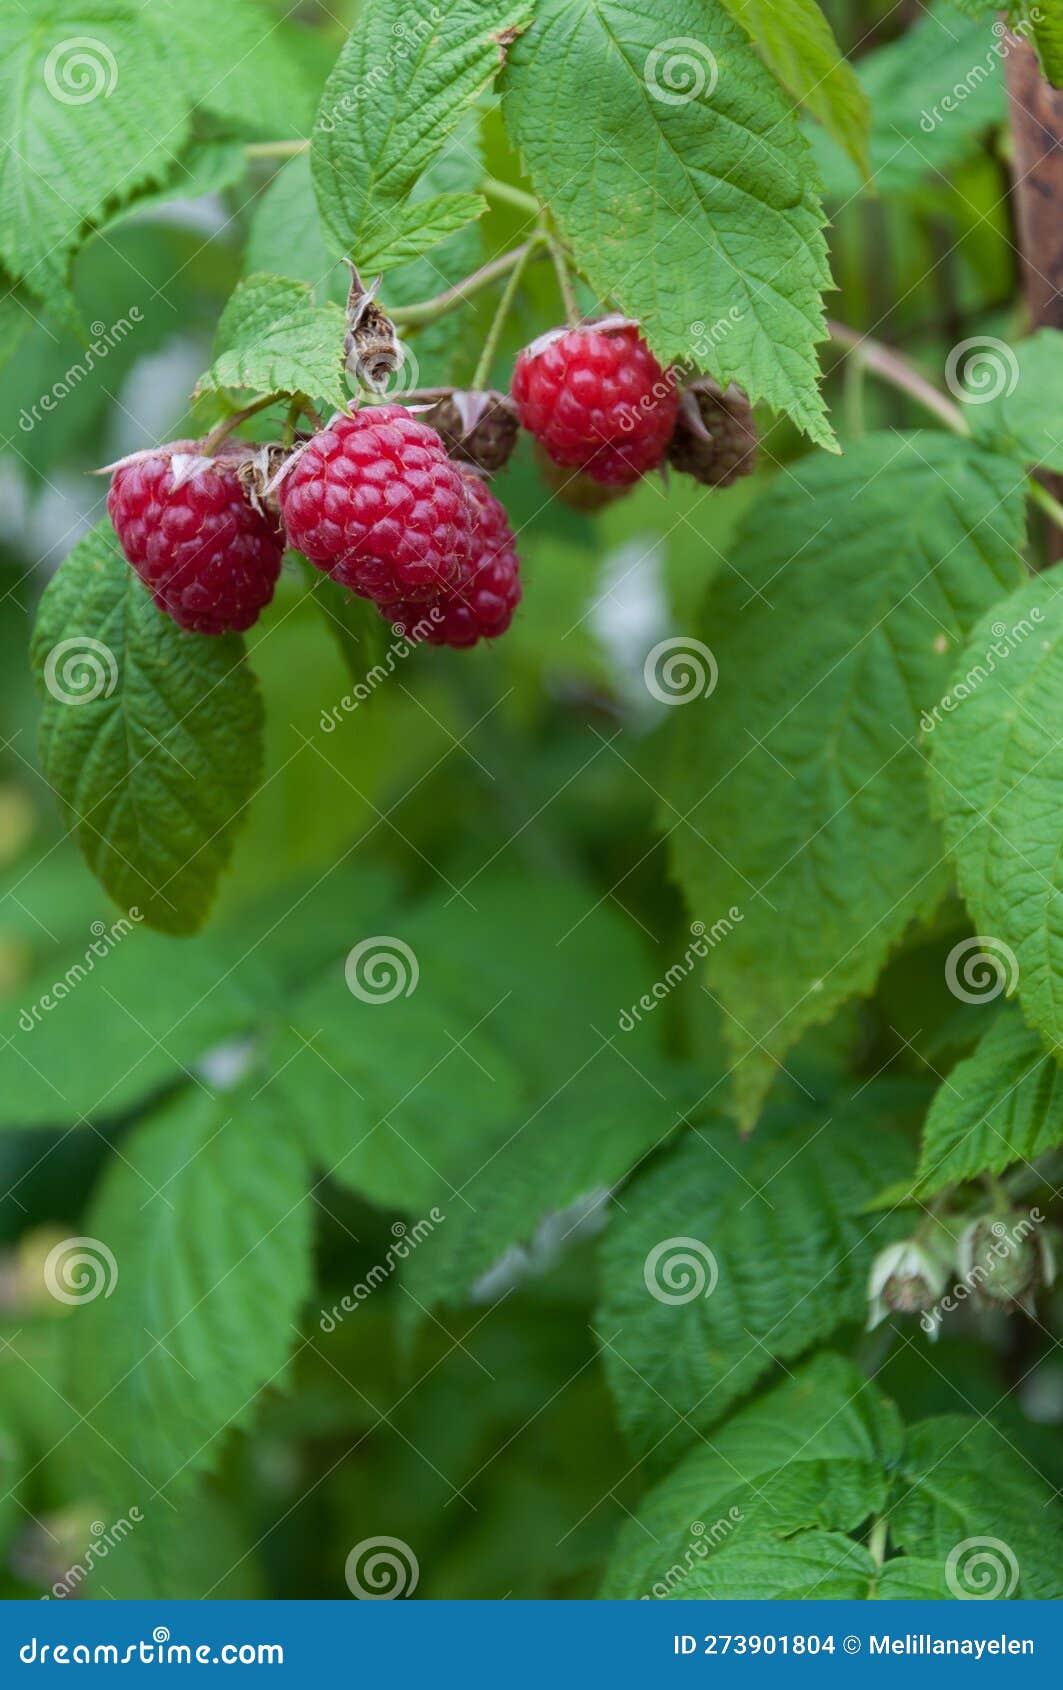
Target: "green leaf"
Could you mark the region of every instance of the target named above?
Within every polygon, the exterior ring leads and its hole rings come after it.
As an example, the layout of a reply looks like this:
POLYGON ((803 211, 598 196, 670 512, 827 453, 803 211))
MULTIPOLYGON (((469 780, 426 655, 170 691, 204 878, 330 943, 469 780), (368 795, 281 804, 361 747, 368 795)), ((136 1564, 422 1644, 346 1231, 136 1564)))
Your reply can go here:
POLYGON ((738 380, 751 396, 785 411, 820 445, 835 445, 819 389, 815 345, 825 334, 820 292, 830 281, 815 168, 791 105, 719 0, 673 0, 665 42, 660 18, 636 0, 541 0, 534 25, 511 48, 504 103, 507 126, 541 198, 548 204, 577 263, 598 295, 639 320, 660 359, 696 362, 722 381, 738 380))
POLYGON ((869 173, 868 140, 872 106, 855 73, 842 54, 829 23, 816 0, 722 0, 727 9, 747 31, 780 81, 820 122, 852 159, 865 178, 869 173))
POLYGON ((152 30, 143 28, 134 8, 117 0, 40 0, 31 12, 13 0, 6 0, 0 8, 0 255, 13 276, 62 313, 70 313, 69 262, 89 228, 108 208, 164 181, 189 136, 187 100, 162 41, 152 30))
POLYGON ((123 1144, 85 1221, 86 1235, 99 1243, 100 1293, 72 1309, 74 1352, 71 1389, 94 1437, 92 1450, 101 1471, 162 1493, 154 1505, 165 1507, 198 1468, 213 1467, 226 1432, 249 1423, 258 1393, 280 1379, 295 1338, 294 1324, 310 1288, 310 1212, 305 1165, 285 1114, 274 1107, 268 1089, 248 1089, 218 1096, 188 1091, 137 1129, 123 1144))
MULTIPOLYGON (((942 177, 974 152, 985 130, 1004 121, 1006 110, 1003 70, 996 40, 981 23, 959 17, 947 0, 936 0, 895 40, 864 55, 855 71, 869 101, 872 119, 870 139, 871 177, 875 190, 884 196, 911 193, 929 178, 942 177)), ((811 139, 829 199, 846 200, 861 189, 859 172, 828 135, 814 132, 811 139)))
POLYGON ((1063 1045, 1063 929, 1059 914, 1063 877, 1060 853, 1063 756, 1054 726, 1063 705, 1063 570, 1059 565, 1024 585, 978 625, 960 662, 960 677, 953 685, 950 710, 935 729, 932 741, 933 792, 962 893, 980 934, 997 957, 996 990, 1016 991, 1027 1019, 1053 1048, 1063 1045))
POLYGON ((1059 397, 1063 382, 1063 332, 1044 328, 1012 348, 990 337, 978 337, 973 343, 968 370, 977 380, 971 387, 966 409, 975 433, 988 446, 1014 456, 1023 467, 1040 466, 1057 471, 1063 470, 1063 421, 1059 397))
POLYGON ((872 1568, 869 1557, 833 1534, 853 1531, 884 1506, 888 1491, 886 1471, 901 1456, 902 1432, 896 1412, 851 1362, 829 1354, 817 1358, 700 1443, 648 1494, 635 1519, 622 1525, 600 1595, 622 1600, 651 1596, 857 1595, 866 1594, 872 1568), (779 1559, 773 1568, 770 1552, 773 1543, 779 1559))
POLYGON ((412 10, 407 0, 367 0, 323 92, 313 135, 312 170, 323 227, 333 252, 354 257, 362 268, 382 268, 423 251, 479 212, 470 196, 444 196, 412 208, 410 194, 469 110, 472 101, 494 79, 502 54, 498 37, 528 22, 529 0, 517 0, 486 15, 480 0, 453 0, 444 11, 419 4, 412 10))
POLYGON ((178 199, 193 200, 221 192, 241 179, 248 167, 244 143, 227 139, 194 141, 174 163, 174 169, 157 188, 138 195, 134 200, 125 203, 100 226, 108 230, 178 199))
POLYGON ((441 1001, 425 955, 425 980, 396 935, 351 935, 351 941, 367 946, 357 972, 369 997, 361 997, 346 984, 344 967, 335 968, 291 1004, 284 1031, 273 1044, 272 1067, 307 1153, 329 1176, 383 1207, 420 1213, 438 1201, 446 1212, 469 1205, 460 1189, 519 1116, 522 1097, 521 1077, 486 1029, 478 1029, 451 1004, 441 1001), (394 983, 414 984, 410 994, 373 1002, 374 982, 394 983))
POLYGON ((207 638, 186 633, 156 609, 122 555, 110 525, 99 525, 74 548, 43 596, 31 646, 41 701, 40 754, 44 772, 58 798, 60 813, 100 882, 122 908, 139 910, 148 924, 176 934, 194 931, 205 920, 241 814, 255 791, 261 759, 262 706, 238 636, 207 638))
POLYGON ((348 270, 334 256, 326 244, 311 181, 310 157, 308 152, 295 157, 278 170, 258 200, 251 221, 245 253, 244 274, 249 277, 257 272, 290 277, 312 285, 317 296, 343 305, 351 282, 348 270))
POLYGON ((752 1123, 778 1064, 807 1027, 829 1019, 846 999, 868 993, 911 920, 931 914, 950 884, 928 805, 919 738, 921 715, 943 695, 957 648, 981 613, 1021 578, 1022 487, 1011 464, 945 435, 869 436, 838 462, 816 457, 786 472, 745 521, 727 573, 710 591, 703 632, 718 666, 718 685, 676 709, 662 820, 670 832, 674 866, 692 911, 708 923, 735 905, 743 918, 706 959, 707 988, 721 1000, 737 1065, 734 1082, 741 1120, 752 1123))
POLYGON ((316 304, 310 285, 274 275, 254 274, 238 285, 223 312, 216 332, 213 364, 196 389, 242 389, 258 397, 275 392, 304 394, 337 409, 345 409, 349 401, 342 376, 343 313, 335 303, 316 304))
POLYGON ((624 1213, 607 1234, 602 1251, 603 1301, 596 1321, 605 1349, 604 1363, 623 1425, 640 1454, 667 1442, 668 1453, 713 1423, 779 1359, 788 1362, 843 1323, 864 1316, 868 1271, 875 1252, 896 1236, 893 1217, 868 1218, 862 1211, 884 1182, 908 1170, 910 1153, 903 1136, 851 1109, 836 1120, 741 1142, 723 1128, 700 1128, 631 1185, 624 1197, 624 1213))
POLYGON ((1063 1144, 1063 1070, 1016 1010, 1008 1010, 984 1034, 973 1054, 951 1071, 937 1094, 927 1117, 915 1190, 922 1197, 985 1173, 998 1173, 1015 1161, 1031 1162, 1046 1151, 1063 1144))
POLYGON ((136 930, 136 923, 123 915, 112 922, 95 921, 77 951, 68 950, 19 986, 17 1000, 2 1012, 3 1045, 0 1051, 0 1125, 6 1128, 46 1125, 64 1126, 109 1119, 145 1099, 163 1085, 184 1080, 190 1068, 207 1050, 251 1027, 261 1006, 234 975, 226 955, 206 943, 176 948, 171 940, 136 930))
POLYGON ((169 75, 178 78, 192 106, 214 116, 229 130, 272 138, 305 137, 312 121, 315 95, 314 82, 304 69, 297 50, 301 32, 256 0, 227 0, 222 16, 214 0, 138 0, 141 28, 155 31, 166 50, 169 75))
POLYGON ((704 1086, 682 1070, 640 1057, 637 1066, 626 1060, 622 1048, 602 1047, 602 1053, 561 1091, 531 1102, 462 1188, 469 1207, 454 1207, 446 1226, 421 1246, 409 1262, 404 1280, 422 1305, 465 1302, 478 1279, 509 1253, 516 1263, 529 1245, 534 1266, 537 1243, 546 1238, 545 1258, 552 1259, 551 1243, 562 1247, 584 1213, 599 1210, 611 1190, 685 1122, 687 1105, 695 1105, 704 1086))
POLYGON ((954 1580, 965 1593, 1047 1600, 1063 1597, 1063 1528, 1051 1489, 1005 1434, 987 1420, 974 1421, 957 1415, 923 1422, 912 1428, 897 1482, 897 1497, 890 1509, 890 1538, 896 1545, 920 1557, 945 1561, 957 1550, 954 1580), (984 1543, 988 1536, 989 1560, 980 1567, 973 1561, 965 1578, 963 1546, 971 1541, 984 1543), (989 1572, 994 1575, 992 1585, 977 1582, 989 1572))
POLYGON ((487 202, 480 194, 445 194, 411 202, 366 225, 355 247, 361 264, 370 270, 387 270, 422 255, 481 215, 486 210, 487 202))

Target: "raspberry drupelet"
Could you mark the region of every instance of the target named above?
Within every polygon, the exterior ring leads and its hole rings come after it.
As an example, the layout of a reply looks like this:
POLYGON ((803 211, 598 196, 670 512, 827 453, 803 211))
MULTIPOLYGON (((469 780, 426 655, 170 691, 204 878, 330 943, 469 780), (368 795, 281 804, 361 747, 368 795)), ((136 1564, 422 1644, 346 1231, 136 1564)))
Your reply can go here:
POLYGON ((402 627, 408 639, 460 648, 473 646, 482 638, 494 638, 507 631, 521 597, 520 568, 513 536, 504 507, 472 470, 461 470, 475 517, 472 557, 467 574, 459 584, 447 589, 429 603, 397 602, 381 607, 382 614, 395 625, 402 627))

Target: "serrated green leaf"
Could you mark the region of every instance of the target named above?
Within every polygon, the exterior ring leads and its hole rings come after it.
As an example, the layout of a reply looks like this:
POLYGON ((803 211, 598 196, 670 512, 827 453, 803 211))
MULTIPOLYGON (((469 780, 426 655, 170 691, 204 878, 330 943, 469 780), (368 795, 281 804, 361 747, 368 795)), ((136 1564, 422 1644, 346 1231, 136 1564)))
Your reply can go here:
POLYGON ((358 971, 371 1000, 374 980, 415 982, 409 997, 399 990, 391 1001, 368 1001, 351 990, 339 965, 292 1003, 283 1033, 271 1043, 273 1069, 307 1154, 334 1179, 382 1206, 420 1214, 438 1202, 446 1212, 467 1203, 460 1190, 518 1117, 523 1095, 522 1078, 486 1029, 478 1029, 441 995, 431 973, 429 956, 413 963, 391 935, 350 935, 368 948, 358 971))
POLYGON ((137 195, 135 199, 122 205, 101 227, 111 229, 136 217, 140 217, 176 199, 191 200, 218 193, 240 180, 247 170, 246 150, 242 142, 225 139, 194 141, 175 162, 171 173, 158 187, 137 195))
POLYGON ((262 711, 256 684, 243 659, 243 643, 238 636, 208 638, 185 633, 157 609, 123 557, 109 524, 104 522, 74 548, 42 598, 32 644, 32 657, 41 701, 40 752, 43 770, 58 799, 60 813, 99 880, 121 908, 139 910, 148 924, 176 934, 196 930, 206 918, 242 812, 255 790, 261 758, 262 711))
POLYGON ((489 84, 501 64, 500 36, 528 22, 529 0, 517 0, 487 16, 478 0, 453 0, 443 12, 420 1, 412 8, 407 0, 367 0, 323 93, 314 130, 312 154, 313 179, 326 238, 336 254, 352 256, 361 267, 381 267, 416 255, 453 230, 478 213, 471 200, 422 202, 416 211, 408 202, 415 185, 467 113, 473 99, 489 84))
MULTIPOLYGON (((626 1060, 623 1051, 604 1046, 599 1056, 556 1095, 532 1099, 462 1189, 469 1206, 457 1208, 443 1227, 412 1256, 403 1279, 421 1305, 466 1302, 476 1282, 507 1254, 537 1244, 555 1221, 556 1236, 546 1240, 544 1255, 548 1260, 576 1229, 584 1213, 600 1209, 610 1190, 685 1123, 687 1108, 696 1105, 705 1085, 680 1069, 640 1056, 637 1065, 626 1060)), ((534 1248, 528 1265, 536 1266, 534 1248)))
POLYGON ((869 173, 868 141, 871 112, 870 102, 855 73, 842 54, 829 23, 816 0, 722 0, 727 9, 747 31, 780 81, 821 123, 850 156, 865 178, 869 173))
POLYGON ((920 1423, 911 1429, 890 1512, 890 1541, 920 1558, 941 1559, 947 1566, 950 1555, 957 1551, 951 1594, 956 1595, 956 1584, 965 1594, 1056 1600, 1063 1596, 1063 1527, 1051 1488, 1004 1434, 988 1421, 949 1416, 920 1423), (989 1549, 981 1564, 964 1560, 963 1545, 972 1543, 989 1549))
POLYGON ((255 273, 239 284, 225 307, 216 332, 213 364, 196 389, 240 389, 261 397, 273 392, 306 394, 336 409, 345 409, 349 401, 342 375, 344 316, 336 304, 317 305, 310 285, 283 277, 255 273))
POLYGON ((666 41, 660 19, 635 0, 542 0, 534 24, 511 48, 503 102, 507 126, 578 265, 598 295, 639 320, 660 359, 696 362, 722 381, 738 380, 754 400, 765 399, 825 447, 835 446, 819 387, 815 345, 825 334, 820 293, 830 282, 814 164, 789 102, 719 0, 677 0, 670 6, 666 41))
POLYGON ((910 1153, 902 1136, 875 1122, 873 1133, 851 1109, 837 1120, 741 1142, 724 1128, 701 1128, 635 1182, 624 1196, 624 1216, 611 1227, 602 1247, 602 1303, 596 1323, 605 1347, 604 1366, 618 1403, 620 1421, 640 1453, 665 1445, 669 1455, 696 1433, 710 1426, 779 1359, 786 1362, 865 1311, 867 1273, 875 1252, 904 1230, 903 1217, 869 1217, 861 1211, 883 1183, 909 1166, 910 1153))
MULTIPOLYGON (((995 39, 981 23, 957 16, 948 0, 936 0, 896 39, 861 56, 855 71, 869 101, 872 117, 870 138, 871 178, 875 190, 882 195, 909 194, 929 177, 942 177, 971 154, 988 128, 1004 121, 1006 110, 1003 70, 995 39)), ((861 187, 858 171, 826 133, 813 132, 810 137, 829 199, 846 200, 861 187)))
POLYGON ((0 1127, 63 1126, 112 1118, 167 1084, 185 1079, 188 1069, 206 1050, 247 1030, 260 1012, 260 1004, 234 976, 224 953, 208 945, 174 947, 173 941, 135 929, 137 924, 124 915, 111 923, 96 922, 76 952, 67 951, 18 988, 18 997, 2 1014, 3 1044, 0 1054, 0 1127))
POLYGON ((173 75, 162 40, 141 25, 134 7, 117 0, 43 0, 31 11, 12 0, 0 7, 0 143, 0 256, 14 277, 62 314, 70 316, 69 261, 90 226, 110 207, 166 180, 189 135, 187 101, 179 80, 173 75))
POLYGON ((824 1354, 732 1418, 707 1441, 699 1443, 645 1499, 635 1519, 622 1526, 601 1593, 604 1598, 627 1599, 658 1595, 746 1596, 776 1594, 765 1587, 777 1575, 783 1593, 810 1595, 820 1578, 833 1595, 832 1579, 873 1570, 855 1551, 851 1557, 842 1542, 818 1542, 820 1533, 852 1532, 885 1504, 888 1488, 886 1470, 899 1459, 903 1436, 896 1412, 850 1361, 824 1354), (792 1553, 783 1544, 795 1533, 811 1535, 804 1557, 797 1537, 792 1553), (774 1575, 766 1547, 773 1541, 780 1553, 774 1575))
POLYGON ((229 130, 272 138, 305 137, 313 117, 315 89, 295 50, 299 34, 296 27, 255 0, 227 0, 222 14, 213 0, 137 0, 141 27, 155 31, 166 50, 170 77, 178 78, 192 107, 211 114, 229 130))
POLYGON ((1026 1018, 1052 1048, 1063 1046, 1063 870, 1060 859, 1060 796, 1063 791, 1063 758, 1054 725, 1063 706, 1063 568, 1055 566, 1003 601, 973 632, 951 694, 952 707, 934 730, 931 747, 935 807, 943 818, 946 843, 955 861, 959 886, 979 933, 998 956, 996 990, 1016 991, 1026 1018))
POLYGON ((937 1094, 926 1121, 915 1190, 923 1197, 984 1173, 998 1173, 1015 1161, 1029 1162, 1063 1142, 1063 1072, 1054 1056, 1047 1052, 1039 1036, 1026 1025, 1017 1010, 1008 1009, 983 1036, 973 1054, 953 1068, 937 1094))
POLYGON ((368 224, 358 240, 359 262, 369 269, 388 270, 420 256, 483 214, 488 203, 482 196, 474 194, 446 194, 411 202, 368 224))
POLYGON ((719 667, 716 689, 676 709, 662 820, 670 832, 674 867, 693 913, 706 920, 735 905, 744 917, 706 959, 707 987, 721 1000, 737 1065, 733 1081, 741 1119, 752 1123, 779 1062, 807 1027, 828 1019, 846 999, 867 993, 910 921, 931 913, 950 881, 927 801, 923 757, 917 744, 921 715, 944 694, 956 650, 982 612, 1021 578, 1022 488, 1012 465, 950 436, 868 436, 837 462, 817 457, 790 470, 745 520, 726 575, 711 590, 702 633, 719 667))
POLYGON ((674 1598, 712 1600, 849 1600, 866 1598, 874 1580, 875 1564, 866 1546, 840 1533, 810 1530, 786 1538, 753 1535, 692 1569, 690 1576, 669 1594, 674 1598))
POLYGON ((100 1293, 72 1309, 75 1360, 70 1387, 94 1437, 92 1450, 101 1471, 162 1493, 155 1505, 166 1506, 198 1469, 213 1466, 226 1433, 249 1423, 259 1391, 280 1379, 295 1341, 295 1323, 309 1289, 310 1213, 304 1160, 284 1114, 271 1105, 269 1089, 248 1088, 216 1097, 193 1091, 184 1093, 125 1139, 85 1220, 86 1235, 102 1246, 100 1293))
POLYGON ((966 409, 975 434, 988 446, 1013 456, 1022 467, 1040 466, 1057 471, 1063 470, 1063 409, 1059 398, 1063 387, 1063 332, 1044 328, 1012 348, 997 339, 975 339, 972 348, 971 374, 982 379, 982 385, 973 385, 966 409))

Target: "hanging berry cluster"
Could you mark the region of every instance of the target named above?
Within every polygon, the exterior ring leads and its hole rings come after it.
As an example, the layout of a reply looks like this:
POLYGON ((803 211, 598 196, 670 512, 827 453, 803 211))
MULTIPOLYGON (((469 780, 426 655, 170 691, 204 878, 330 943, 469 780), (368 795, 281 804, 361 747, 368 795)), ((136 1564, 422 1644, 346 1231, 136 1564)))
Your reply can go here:
MULTIPOLYGON (((749 402, 741 390, 661 367, 633 321, 616 315, 549 331, 518 354, 510 397, 494 391, 441 389, 408 395, 407 404, 357 404, 288 446, 257 447, 231 438, 232 418, 202 442, 180 441, 135 454, 115 465, 107 508, 124 552, 160 609, 186 630, 208 635, 247 629, 272 598, 285 546, 291 545, 340 585, 370 601, 411 639, 464 648, 507 631, 521 597, 520 565, 506 511, 487 483, 507 462, 522 427, 534 437, 539 464, 551 491, 576 508, 597 509, 667 462, 706 485, 722 487, 753 467, 757 440, 749 402)), ((392 323, 353 269, 343 354, 349 374, 379 396, 401 360, 392 323)))

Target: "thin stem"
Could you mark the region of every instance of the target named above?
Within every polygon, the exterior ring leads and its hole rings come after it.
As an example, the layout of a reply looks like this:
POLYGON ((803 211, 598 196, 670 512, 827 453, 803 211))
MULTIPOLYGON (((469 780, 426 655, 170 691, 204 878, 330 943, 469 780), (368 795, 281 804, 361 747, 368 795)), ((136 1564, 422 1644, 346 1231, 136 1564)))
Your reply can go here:
POLYGON ((202 450, 204 456, 211 456, 224 439, 243 422, 260 411, 280 402, 289 397, 284 391, 269 394, 220 421, 205 439, 202 450))
MULTIPOLYGON (((871 337, 865 336, 836 321, 828 319, 827 327, 831 339, 848 350, 867 369, 912 398, 936 416, 953 432, 963 437, 970 437, 971 431, 961 410, 942 394, 899 354, 871 337)), ((1027 478, 1026 491, 1030 499, 1063 531, 1063 504, 1033 475, 1027 478)))
POLYGON ((247 159, 262 158, 291 158, 310 149, 310 140, 273 141, 247 144, 244 150, 247 159))
POLYGON ((428 300, 405 306, 390 307, 386 312, 394 323, 419 326, 433 321, 454 307, 463 303, 473 294, 509 273, 515 266, 523 264, 531 249, 540 243, 536 237, 485 265, 460 282, 428 300))
POLYGON ((827 326, 831 339, 851 352, 865 367, 914 399, 935 415, 952 431, 959 435, 969 436, 970 429, 959 407, 947 398, 902 357, 879 341, 859 333, 836 321, 828 320, 827 326))
POLYGON ((888 1531, 888 1521, 886 1517, 880 1516, 873 1521, 868 1541, 868 1549, 876 1568, 881 1568, 885 1559, 888 1531))
POLYGON ((535 217, 540 213, 539 203, 534 196, 501 180, 488 176, 480 184, 481 191, 487 198, 511 205, 535 217))
POLYGON ((499 303, 480 354, 472 380, 473 391, 482 390, 486 384, 504 325, 514 302, 526 264, 531 255, 535 243, 529 242, 522 259, 513 267, 501 296, 499 303))
POLYGON ((568 325, 575 326, 579 321, 580 314, 565 255, 555 236, 547 230, 545 238, 555 269, 568 325))

